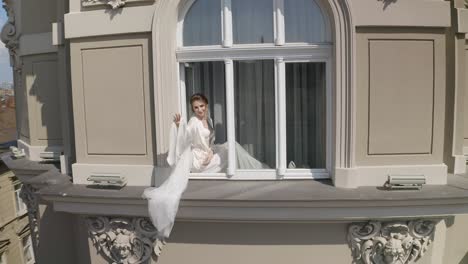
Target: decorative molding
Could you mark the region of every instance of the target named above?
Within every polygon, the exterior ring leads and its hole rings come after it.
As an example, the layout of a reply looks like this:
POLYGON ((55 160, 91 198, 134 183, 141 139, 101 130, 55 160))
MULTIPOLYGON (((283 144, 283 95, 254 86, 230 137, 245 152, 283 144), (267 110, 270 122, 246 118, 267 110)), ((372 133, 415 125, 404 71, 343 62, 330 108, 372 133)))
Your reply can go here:
POLYGON ((27 207, 29 221, 29 225, 31 236, 34 252, 38 252, 39 247, 39 217, 38 198, 35 192, 38 190, 29 184, 23 184, 22 188, 20 192, 20 197, 26 205, 27 207))
POLYGON ((19 48, 19 39, 20 35, 17 31, 16 25, 16 21, 14 9, 10 0, 3 0, 3 7, 7 13, 8 19, 1 31, 0 36, 1 41, 5 44, 5 47, 9 50, 10 56, 10 63, 14 71, 21 72, 22 66, 18 52, 19 48))
POLYGON ((156 258, 160 256, 162 248, 165 242, 157 238, 157 230, 152 224, 148 218, 141 218, 105 217, 101 216, 95 217, 90 216, 85 219, 93 242, 98 251, 102 256, 116 264, 133 264, 146 263, 152 256, 156 258))
POLYGON ((112 7, 112 9, 117 9, 122 7, 126 5, 127 0, 82 0, 82 6, 87 7, 87 6, 104 5, 108 5, 112 7))
POLYGON ((409 221, 381 222, 375 221, 371 221, 367 223, 354 223, 349 226, 348 231, 348 242, 351 247, 354 263, 373 264, 409 264, 418 261, 424 254, 427 250, 434 237, 436 222, 435 220, 411 220, 409 221))

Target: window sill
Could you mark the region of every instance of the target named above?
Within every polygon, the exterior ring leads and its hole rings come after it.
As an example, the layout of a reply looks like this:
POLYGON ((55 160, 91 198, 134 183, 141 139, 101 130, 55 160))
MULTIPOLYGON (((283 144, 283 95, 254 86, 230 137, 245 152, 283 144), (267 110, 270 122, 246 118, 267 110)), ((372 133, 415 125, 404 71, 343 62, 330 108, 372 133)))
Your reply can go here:
MULTIPOLYGON (((388 191, 373 187, 361 187, 354 189, 345 189, 334 187, 330 180, 255 181, 203 180, 191 180, 180 204, 177 220, 214 221, 351 221, 373 219, 440 217, 462 214, 468 214, 468 175, 449 175, 447 185, 425 185, 421 191, 388 191)), ((19 160, 9 160, 2 157, 5 163, 24 184, 30 184, 35 187, 40 198, 51 203, 56 211, 86 215, 148 216, 147 202, 140 197, 146 187, 128 186, 121 189, 99 189, 77 184, 70 183, 67 176, 60 174, 57 169, 44 170, 43 166, 25 159, 19 160)))
MULTIPOLYGON (((468 176, 450 175, 449 184, 441 186, 424 186, 421 191, 390 191, 380 190, 374 187, 363 187, 356 189, 340 189, 332 186, 330 181, 226 181, 192 180, 183 196, 177 218, 179 220, 214 221, 341 221, 377 219, 429 217, 440 217, 468 213, 468 176)), ((40 190, 39 195, 44 199, 54 203, 54 210, 75 214, 100 215, 148 216, 146 201, 140 197, 145 187, 125 187, 119 190, 92 189, 84 185, 71 185, 65 186, 52 186, 40 190)))

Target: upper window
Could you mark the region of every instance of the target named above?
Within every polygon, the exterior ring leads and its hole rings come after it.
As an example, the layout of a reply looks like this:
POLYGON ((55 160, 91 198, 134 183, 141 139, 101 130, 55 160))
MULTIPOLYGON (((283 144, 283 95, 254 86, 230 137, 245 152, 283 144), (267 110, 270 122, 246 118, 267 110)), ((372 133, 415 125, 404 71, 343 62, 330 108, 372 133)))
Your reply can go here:
POLYGON ((227 169, 219 173, 192 174, 192 177, 201 177, 253 179, 304 178, 326 178, 330 176, 331 160, 331 64, 332 45, 328 17, 319 3, 313 0, 197 0, 188 2, 186 7, 181 10, 179 26, 179 45, 176 56, 179 63, 181 111, 186 118, 192 115, 188 98, 195 93, 203 93, 208 99, 215 137, 214 145, 228 149, 226 155, 227 169))
POLYGON ((26 212, 27 214, 27 209, 26 205, 23 201, 20 196, 22 185, 21 183, 18 183, 14 185, 15 193, 15 200, 16 214, 17 216, 24 215, 26 212))

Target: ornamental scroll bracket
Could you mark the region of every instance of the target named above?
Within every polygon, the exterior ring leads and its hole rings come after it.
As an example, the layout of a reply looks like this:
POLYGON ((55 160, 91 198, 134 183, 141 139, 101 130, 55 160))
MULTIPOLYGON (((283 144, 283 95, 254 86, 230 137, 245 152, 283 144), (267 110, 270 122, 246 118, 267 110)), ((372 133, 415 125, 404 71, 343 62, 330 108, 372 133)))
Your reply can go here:
POLYGON ((1 31, 0 36, 1 41, 5 44, 5 47, 9 50, 10 58, 10 63, 13 68, 13 70, 17 72, 21 72, 22 66, 18 52, 19 46, 19 39, 20 35, 17 31, 16 25, 16 21, 14 9, 11 0, 3 0, 3 7, 7 13, 8 19, 3 26, 1 31))
POLYGON ((411 220, 407 221, 384 222, 372 221, 365 223, 354 223, 349 226, 347 239, 352 252, 354 263, 363 264, 408 264, 417 262, 424 254, 434 239, 435 226, 438 221, 432 220, 411 220))
POLYGON ((156 260, 160 255, 165 242, 157 238, 157 230, 148 218, 140 218, 108 217, 99 216, 97 217, 86 217, 86 221, 91 239, 99 253, 113 264, 136 264, 145 263, 152 257, 156 260))
POLYGON ((40 229, 39 222, 39 207, 38 198, 35 193, 37 190, 32 185, 28 184, 23 184, 20 193, 20 197, 26 205, 31 235, 34 253, 38 252, 39 246, 39 227, 40 229))

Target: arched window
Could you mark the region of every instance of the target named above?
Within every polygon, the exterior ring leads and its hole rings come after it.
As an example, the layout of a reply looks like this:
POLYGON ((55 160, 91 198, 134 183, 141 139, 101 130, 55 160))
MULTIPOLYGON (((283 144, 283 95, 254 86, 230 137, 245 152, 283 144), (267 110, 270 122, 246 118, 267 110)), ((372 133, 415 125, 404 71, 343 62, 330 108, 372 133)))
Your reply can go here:
POLYGON ((201 92, 208 97, 216 134, 216 143, 228 143, 228 170, 224 173, 192 176, 221 178, 228 177, 246 179, 309 178, 326 178, 330 176, 331 162, 331 69, 332 43, 328 16, 318 0, 197 0, 187 2, 180 12, 177 57, 179 65, 182 113, 187 117, 191 114, 187 99, 194 93, 201 92), (247 169, 236 158, 236 151, 245 151, 263 164, 263 168, 247 169), (242 148, 236 147, 237 142, 242 148))

